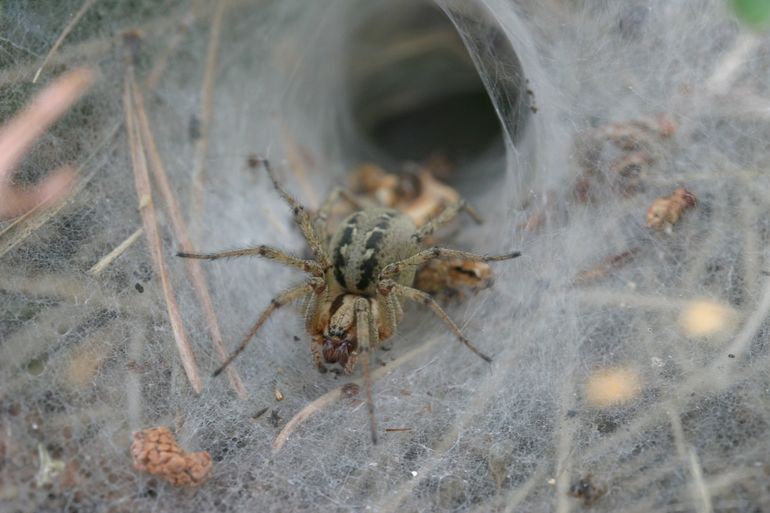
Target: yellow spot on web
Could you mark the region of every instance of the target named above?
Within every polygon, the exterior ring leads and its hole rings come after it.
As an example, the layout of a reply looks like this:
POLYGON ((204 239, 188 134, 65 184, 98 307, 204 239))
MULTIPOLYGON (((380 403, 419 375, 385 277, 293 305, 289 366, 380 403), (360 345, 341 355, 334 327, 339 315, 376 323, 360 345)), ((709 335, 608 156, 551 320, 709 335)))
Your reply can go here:
POLYGON ((598 370, 589 375, 585 388, 586 398, 589 404, 595 407, 603 408, 626 403, 638 396, 641 390, 641 381, 637 372, 628 368, 618 367, 598 370))
POLYGON ((725 334, 729 332, 734 324, 737 314, 735 310, 728 306, 716 302, 705 300, 698 300, 690 303, 685 306, 682 311, 679 318, 679 326, 684 335, 691 338, 699 338, 725 334))

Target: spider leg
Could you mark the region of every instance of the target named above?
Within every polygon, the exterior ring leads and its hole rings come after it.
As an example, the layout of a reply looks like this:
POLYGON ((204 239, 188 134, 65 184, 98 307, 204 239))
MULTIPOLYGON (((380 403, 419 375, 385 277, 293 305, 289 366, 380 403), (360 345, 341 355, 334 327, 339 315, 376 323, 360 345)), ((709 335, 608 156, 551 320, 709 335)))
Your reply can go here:
POLYGON ((248 344, 255 335, 271 315, 279 308, 300 298, 309 293, 321 294, 325 288, 325 283, 323 279, 318 277, 314 277, 302 284, 285 291, 272 299, 269 306, 261 313, 258 319, 239 345, 213 374, 214 377, 218 375, 246 348, 248 344))
POLYGON ((317 261, 301 259, 277 249, 272 248, 268 246, 261 245, 253 247, 231 250, 214 253, 205 253, 201 254, 197 253, 180 252, 176 253, 178 257, 186 258, 212 260, 245 256, 260 256, 277 261, 277 262, 287 266, 297 268, 314 276, 319 277, 323 277, 323 270, 317 261))
POLYGON ((302 309, 304 323, 306 332, 313 333, 313 324, 314 324, 320 302, 319 294, 314 291, 313 292, 307 293, 303 302, 302 309))
POLYGON ((374 319, 371 314, 369 301, 364 297, 356 299, 355 306, 358 348, 362 357, 366 395, 370 424, 372 443, 376 445, 377 441, 376 422, 374 412, 374 405, 372 395, 372 386, 370 368, 371 348, 377 345, 377 331, 373 324, 374 319))
POLYGON ((484 360, 488 362, 492 361, 491 357, 484 354, 468 339, 463 334, 459 328, 429 294, 411 287, 401 285, 390 279, 384 279, 379 282, 378 287, 380 293, 386 296, 390 294, 396 294, 418 303, 422 304, 430 308, 447 326, 459 339, 469 349, 484 360))
POLYGON ((455 218, 460 211, 464 211, 478 224, 484 222, 475 209, 463 199, 460 200, 444 208, 439 215, 422 225, 412 237, 416 242, 421 242, 427 237, 433 234, 436 230, 445 225, 455 218))
POLYGON ((335 203, 341 198, 349 203, 358 210, 365 208, 355 197, 350 191, 341 187, 337 186, 330 192, 316 213, 314 220, 316 231, 323 236, 326 232, 327 228, 328 216, 335 203))
POLYGON ((419 266, 433 259, 440 258, 456 258, 469 261, 474 261, 485 262, 506 260, 516 258, 522 254, 518 251, 501 255, 480 255, 463 251, 445 248, 434 247, 419 252, 412 256, 399 261, 388 264, 382 270, 380 274, 380 279, 389 278, 399 274, 405 268, 419 266))
POLYGON ((314 256, 323 269, 328 269, 331 265, 331 261, 323 245, 322 239, 318 234, 315 229, 310 215, 302 205, 282 187, 275 177, 268 160, 264 159, 261 162, 264 166, 274 186, 282 197, 292 209, 295 222, 300 229, 314 256))
POLYGON ((376 299, 379 306, 380 315, 387 329, 384 339, 388 338, 394 334, 397 329, 398 321, 403 314, 401 307, 396 294, 391 294, 385 295, 381 294, 377 291, 376 299))

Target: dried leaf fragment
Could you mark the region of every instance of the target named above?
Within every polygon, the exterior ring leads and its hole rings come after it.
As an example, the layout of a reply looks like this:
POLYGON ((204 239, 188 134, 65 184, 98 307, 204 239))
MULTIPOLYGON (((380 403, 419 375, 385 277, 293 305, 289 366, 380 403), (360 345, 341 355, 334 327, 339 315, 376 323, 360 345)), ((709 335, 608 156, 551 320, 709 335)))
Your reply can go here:
POLYGON ((353 190, 372 198, 381 205, 398 209, 413 220, 417 226, 421 226, 442 211, 447 205, 455 203, 461 198, 456 190, 434 178, 429 170, 420 168, 412 172, 402 175, 391 174, 373 164, 363 164, 353 173, 352 184, 353 190))
POLYGON ((388 174, 385 170, 373 164, 363 164, 354 171, 352 178, 353 189, 372 197, 381 204, 385 206, 391 207, 395 206, 399 199, 399 196, 403 194, 399 192, 400 180, 398 176, 392 174, 388 174))
POLYGON ((606 258, 598 265, 590 269, 577 274, 573 280, 573 284, 578 285, 583 285, 590 282, 604 278, 610 275, 612 271, 621 268, 630 262, 638 252, 640 248, 634 248, 606 258))
POLYGON ((647 226, 653 229, 660 229, 666 226, 675 224, 680 218, 685 209, 696 206, 697 201, 695 195, 691 192, 684 188, 676 188, 670 196, 657 198, 648 209, 646 217, 647 222, 647 226))
POLYGON ((209 453, 205 451, 192 453, 188 453, 179 447, 173 435, 167 427, 158 427, 143 430, 134 433, 131 448, 134 468, 160 477, 177 486, 197 486, 203 483, 209 476, 213 465, 209 453))
POLYGON ((415 287, 431 294, 442 294, 449 297, 462 297, 462 289, 477 290, 485 288, 491 284, 492 274, 490 266, 486 263, 460 259, 454 259, 445 260, 433 260, 418 269, 415 279, 415 287))

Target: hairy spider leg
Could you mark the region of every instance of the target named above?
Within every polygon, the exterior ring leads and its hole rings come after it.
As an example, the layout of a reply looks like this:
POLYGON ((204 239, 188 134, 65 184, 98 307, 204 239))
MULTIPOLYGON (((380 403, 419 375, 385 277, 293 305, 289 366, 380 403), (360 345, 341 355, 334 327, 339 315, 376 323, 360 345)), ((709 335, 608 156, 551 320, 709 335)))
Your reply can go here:
POLYGON ((346 189, 338 186, 332 189, 325 199, 315 216, 315 231, 323 237, 327 234, 328 226, 328 217, 335 203, 341 199, 345 200, 358 210, 365 208, 360 201, 354 197, 352 193, 346 189))
POLYGON ((299 226, 317 261, 300 259, 282 251, 264 245, 215 253, 202 254, 185 252, 176 253, 179 257, 212 260, 244 256, 262 256, 276 261, 285 265, 299 269, 314 276, 305 283, 288 290, 272 299, 270 305, 262 313, 248 334, 241 342, 234 352, 230 354, 223 364, 214 372, 214 376, 220 374, 245 348, 264 323, 276 309, 301 297, 311 295, 306 301, 311 310, 306 312, 307 317, 312 319, 319 303, 317 297, 325 292, 324 271, 331 266, 330 260, 313 226, 309 215, 299 203, 281 187, 271 170, 269 161, 261 160, 275 188, 292 209, 295 223, 299 226))
POLYGON ((459 328, 451 319, 448 315, 429 294, 414 288, 398 284, 394 280, 386 279, 380 282, 379 287, 383 295, 397 295, 429 307, 447 326, 468 349, 490 364, 493 359, 482 352, 468 339, 463 334, 459 328))
POLYGON ((448 206, 442 210, 440 214, 422 225, 412 237, 415 241, 420 242, 434 233, 435 231, 448 223, 456 217, 460 211, 465 211, 477 224, 481 224, 483 220, 474 208, 461 198, 460 200, 448 206))
POLYGON ((377 329, 374 325, 374 318, 371 313, 369 300, 363 297, 359 297, 355 303, 357 338, 359 351, 362 358, 365 385, 366 389, 366 398, 370 423, 371 437, 373 444, 377 445, 377 436, 375 414, 372 390, 372 382, 370 372, 370 368, 371 348, 377 346, 377 329))
POLYGON ((408 267, 419 266, 433 259, 439 258, 444 259, 456 258, 470 261, 489 262, 506 260, 516 258, 522 254, 518 251, 500 255, 480 255, 473 253, 453 249, 437 247, 433 247, 419 252, 411 256, 400 261, 391 263, 384 267, 380 274, 380 279, 390 278, 398 274, 408 267))
POLYGON ((261 162, 265 168, 275 188, 291 208, 295 222, 301 231, 313 254, 316 260, 324 270, 331 267, 331 261, 325 249, 321 238, 316 231, 310 216, 304 207, 282 187, 275 177, 268 160, 264 159, 261 162))
POLYGON ((486 361, 491 363, 491 358, 480 351, 463 335, 461 331, 451 319, 429 294, 414 288, 399 284, 390 278, 399 274, 404 268, 422 265, 430 260, 437 258, 460 258, 466 260, 487 262, 511 259, 520 256, 520 251, 502 255, 485 256, 453 249, 435 247, 417 253, 403 260, 389 264, 383 268, 380 274, 377 289, 379 294, 385 297, 385 304, 388 305, 389 296, 404 297, 408 299, 428 306, 470 350, 486 361))
POLYGON ((217 376, 244 350, 255 335, 268 319, 277 309, 302 297, 309 293, 319 295, 323 293, 325 289, 325 282, 323 278, 313 277, 306 282, 302 284, 285 291, 272 299, 269 306, 261 313, 258 319, 236 349, 231 353, 225 361, 212 375, 217 376))
POLYGON ((322 277, 324 273, 322 268, 316 261, 300 259, 283 251, 263 245, 258 246, 214 253, 200 253, 178 252, 177 257, 197 259, 214 260, 224 258, 232 258, 244 256, 260 256, 277 261, 277 262, 287 266, 296 268, 317 277, 322 277))
POLYGON ((376 299, 380 309, 382 319, 391 335, 396 332, 399 319, 403 314, 398 297, 394 294, 383 295, 378 288, 376 291, 376 299))

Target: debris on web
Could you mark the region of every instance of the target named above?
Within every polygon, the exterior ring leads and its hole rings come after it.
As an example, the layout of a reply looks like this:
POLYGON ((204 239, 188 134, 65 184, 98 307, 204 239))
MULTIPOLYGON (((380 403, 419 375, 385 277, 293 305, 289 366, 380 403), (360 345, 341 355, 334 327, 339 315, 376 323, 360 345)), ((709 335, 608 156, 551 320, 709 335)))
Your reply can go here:
POLYGON ((165 427, 149 428, 134 433, 131 448, 134 468, 141 471, 157 476, 177 486, 199 486, 207 480, 213 468, 213 464, 209 453, 205 451, 188 453, 182 449, 169 429, 165 427))

